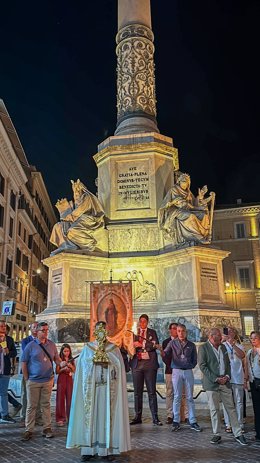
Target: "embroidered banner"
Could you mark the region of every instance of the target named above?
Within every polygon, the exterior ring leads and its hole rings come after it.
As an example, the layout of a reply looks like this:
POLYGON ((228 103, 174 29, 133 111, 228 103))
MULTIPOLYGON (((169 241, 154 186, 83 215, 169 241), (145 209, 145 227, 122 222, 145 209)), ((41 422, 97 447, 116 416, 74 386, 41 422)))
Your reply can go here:
POLYGON ((131 355, 133 353, 132 336, 128 330, 132 330, 133 319, 132 296, 132 283, 130 282, 125 283, 121 282, 115 283, 104 283, 90 283, 90 340, 94 339, 93 334, 97 321, 105 321, 107 325, 106 327, 108 332, 108 340, 120 347, 126 348, 131 355))

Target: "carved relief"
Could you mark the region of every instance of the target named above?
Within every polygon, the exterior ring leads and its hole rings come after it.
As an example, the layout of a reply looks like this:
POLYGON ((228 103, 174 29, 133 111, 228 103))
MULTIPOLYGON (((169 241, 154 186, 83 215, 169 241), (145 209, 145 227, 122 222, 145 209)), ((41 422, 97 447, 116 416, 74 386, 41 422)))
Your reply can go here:
POLYGON ((83 307, 86 305, 86 301, 89 302, 90 298, 90 293, 89 284, 86 283, 86 280, 94 280, 101 279, 101 275, 100 271, 94 271, 96 270, 91 271, 86 269, 78 268, 71 268, 69 276, 69 282, 68 303, 81 303, 83 307))
POLYGON ((203 338, 207 338, 207 334, 209 329, 212 328, 219 328, 221 331, 224 326, 231 326, 236 327, 240 332, 241 328, 241 321, 239 316, 237 317, 230 317, 221 315, 219 316, 215 316, 213 315, 203 316, 204 315, 200 316, 200 321, 201 335, 203 338))
POLYGON ((155 249, 158 249, 158 231, 157 227, 155 228, 146 228, 144 233, 144 228, 133 228, 115 229, 109 230, 109 252, 130 252, 147 251, 155 249))
POLYGON ((144 279, 143 273, 140 271, 133 270, 126 273, 126 279, 134 282, 134 288, 135 290, 133 296, 134 300, 142 302, 146 301, 147 302, 153 301, 157 301, 157 289, 155 284, 150 282, 149 281, 144 279))
POLYGON ((130 112, 142 111, 152 116, 156 117, 156 104, 155 89, 154 66, 153 53, 154 55, 153 36, 152 31, 146 27, 141 25, 132 24, 127 26, 118 32, 116 40, 118 45, 116 50, 118 58, 117 63, 117 97, 118 119, 130 112))
POLYGON ((194 294, 193 291, 193 282, 191 276, 191 267, 189 263, 179 264, 179 265, 167 268, 164 271, 166 299, 166 301, 182 301, 187 300, 192 298, 194 294))

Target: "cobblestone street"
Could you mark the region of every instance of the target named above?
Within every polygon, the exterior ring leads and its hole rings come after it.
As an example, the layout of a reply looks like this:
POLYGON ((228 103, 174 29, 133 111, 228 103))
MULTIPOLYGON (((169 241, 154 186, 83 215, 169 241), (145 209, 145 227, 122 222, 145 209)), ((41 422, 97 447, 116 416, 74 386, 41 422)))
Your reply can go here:
MULTIPOLYGON (((253 430, 252 409, 248 406, 248 415, 245 435, 249 442, 249 446, 243 447, 235 441, 234 437, 225 433, 223 426, 222 443, 218 445, 210 445, 211 431, 211 424, 207 410, 197 410, 198 422, 203 428, 203 432, 199 433, 191 430, 188 425, 183 425, 181 430, 175 433, 171 433, 171 426, 165 424, 161 427, 152 426, 149 410, 145 409, 143 417, 143 424, 131 427, 132 451, 115 458, 118 463, 151 463, 155 462, 170 463, 232 463, 255 463, 260 461, 260 445, 253 441, 254 434, 253 430)), ((41 428, 37 426, 33 439, 28 442, 21 442, 21 436, 24 430, 18 422, 12 425, 0 424, 0 463, 7 463, 75 463, 80 461, 80 450, 76 449, 70 450, 65 449, 66 428, 57 428, 53 425, 55 436, 52 440, 41 437, 41 428)), ((160 409, 160 418, 165 423, 165 409, 160 409)), ((97 461, 102 462, 102 458, 92 459, 93 463, 97 461)), ((130 409, 130 418, 134 415, 132 407, 130 409)))

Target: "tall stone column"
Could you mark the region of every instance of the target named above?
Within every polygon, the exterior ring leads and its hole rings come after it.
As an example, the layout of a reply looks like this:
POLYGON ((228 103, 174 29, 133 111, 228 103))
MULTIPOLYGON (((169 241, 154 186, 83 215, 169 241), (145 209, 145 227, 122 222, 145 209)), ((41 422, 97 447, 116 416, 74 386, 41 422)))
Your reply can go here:
POLYGON ((147 132, 159 132, 156 119, 156 103, 155 88, 154 65, 154 47, 153 43, 154 37, 151 28, 151 21, 150 0, 118 0, 118 32, 116 38, 117 46, 116 50, 117 56, 117 128, 114 135, 126 135, 147 132))

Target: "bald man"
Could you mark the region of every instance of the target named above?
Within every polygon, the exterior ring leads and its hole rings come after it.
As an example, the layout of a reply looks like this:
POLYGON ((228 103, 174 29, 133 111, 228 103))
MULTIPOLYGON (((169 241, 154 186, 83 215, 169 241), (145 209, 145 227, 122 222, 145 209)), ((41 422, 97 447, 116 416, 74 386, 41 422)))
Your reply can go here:
POLYGON ((203 375, 202 383, 207 395, 211 418, 213 436, 210 442, 213 444, 219 444, 221 441, 221 434, 220 402, 221 400, 228 414, 234 435, 237 442, 244 446, 248 444, 241 430, 234 405, 230 381, 231 375, 230 361, 226 347, 221 343, 222 337, 220 330, 216 328, 209 329, 208 341, 199 347, 198 356, 198 364, 203 375))

